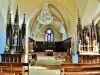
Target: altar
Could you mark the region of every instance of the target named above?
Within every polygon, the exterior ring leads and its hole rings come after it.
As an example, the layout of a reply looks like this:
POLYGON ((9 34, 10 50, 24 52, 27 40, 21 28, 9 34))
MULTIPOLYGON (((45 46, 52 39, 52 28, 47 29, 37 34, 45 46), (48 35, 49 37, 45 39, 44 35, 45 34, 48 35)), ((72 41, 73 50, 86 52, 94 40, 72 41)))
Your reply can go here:
POLYGON ((78 57, 78 62, 81 63, 100 63, 100 44, 98 38, 99 38, 97 32, 98 31, 96 26, 98 25, 94 25, 94 21, 92 21, 92 25, 91 26, 87 26, 87 28, 85 25, 83 29, 82 26, 83 25, 78 24, 77 27, 77 31, 78 45, 78 53, 77 51, 78 57))
POLYGON ((46 57, 47 56, 53 56, 53 50, 45 50, 46 57))
POLYGON ((6 43, 5 48, 3 49, 5 49, 4 53, 0 54, 1 60, 1 62, 12 62, 21 63, 22 55, 24 55, 25 47, 24 45, 25 41, 24 41, 26 33, 26 26, 25 19, 25 15, 24 13, 24 18, 22 23, 20 27, 19 23, 19 19, 18 10, 18 5, 16 10, 14 23, 11 22, 11 14, 9 14, 9 23, 7 23, 6 30, 6 41, 5 39, 6 43))

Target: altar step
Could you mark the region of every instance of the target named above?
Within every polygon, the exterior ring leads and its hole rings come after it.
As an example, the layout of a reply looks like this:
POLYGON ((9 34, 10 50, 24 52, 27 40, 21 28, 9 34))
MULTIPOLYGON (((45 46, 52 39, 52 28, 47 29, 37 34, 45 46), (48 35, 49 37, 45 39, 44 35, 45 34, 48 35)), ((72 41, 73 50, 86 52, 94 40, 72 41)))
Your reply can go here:
MULTIPOLYGON (((53 56, 59 56, 57 55, 62 56, 66 54, 66 52, 53 52, 53 56)), ((37 56, 46 56, 47 55, 46 52, 33 52, 37 54, 37 56)))

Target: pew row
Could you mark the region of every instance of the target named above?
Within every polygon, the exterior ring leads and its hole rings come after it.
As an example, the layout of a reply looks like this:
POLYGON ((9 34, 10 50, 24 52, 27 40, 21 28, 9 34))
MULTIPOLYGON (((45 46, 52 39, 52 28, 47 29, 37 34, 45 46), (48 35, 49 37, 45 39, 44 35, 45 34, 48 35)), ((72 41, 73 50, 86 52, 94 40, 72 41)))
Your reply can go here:
POLYGON ((78 64, 80 63, 76 64, 67 64, 63 63, 62 65, 61 63, 60 74, 61 75, 100 75, 100 63, 92 64, 86 64, 88 63, 84 64, 78 64))
POLYGON ((0 73, 0 75, 15 75, 15 73, 0 73))
POLYGON ((29 75, 29 64, 27 63, 7 63, 9 62, 4 63, 6 62, 2 63, 4 62, 0 63, 0 73, 14 73, 16 75, 16 74, 19 75, 24 75, 27 71, 28 75, 29 75))

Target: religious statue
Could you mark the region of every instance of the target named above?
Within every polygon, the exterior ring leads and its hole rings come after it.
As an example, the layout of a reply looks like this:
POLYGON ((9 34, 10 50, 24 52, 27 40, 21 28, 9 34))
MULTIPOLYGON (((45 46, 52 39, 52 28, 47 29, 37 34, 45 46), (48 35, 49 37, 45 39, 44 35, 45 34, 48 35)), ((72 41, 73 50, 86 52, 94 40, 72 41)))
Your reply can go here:
POLYGON ((15 34, 14 39, 14 44, 16 47, 17 44, 17 40, 18 36, 19 35, 15 34))
POLYGON ((89 35, 88 37, 87 32, 85 37, 86 45, 89 45, 89 35))

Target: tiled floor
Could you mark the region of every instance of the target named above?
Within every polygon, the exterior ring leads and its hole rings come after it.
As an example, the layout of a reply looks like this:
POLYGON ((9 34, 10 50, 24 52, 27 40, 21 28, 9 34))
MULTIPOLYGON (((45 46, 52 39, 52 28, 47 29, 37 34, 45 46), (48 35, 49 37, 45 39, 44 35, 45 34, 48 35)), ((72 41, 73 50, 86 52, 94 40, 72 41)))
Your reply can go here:
POLYGON ((45 56, 40 56, 42 57, 38 57, 38 58, 35 65, 34 66, 30 66, 30 70, 29 75, 60 75, 60 63, 62 63, 62 61, 61 60, 57 60, 53 57, 45 56))
POLYGON ((38 68, 37 69, 33 68, 30 68, 30 75, 60 75, 59 70, 51 70, 38 68))

